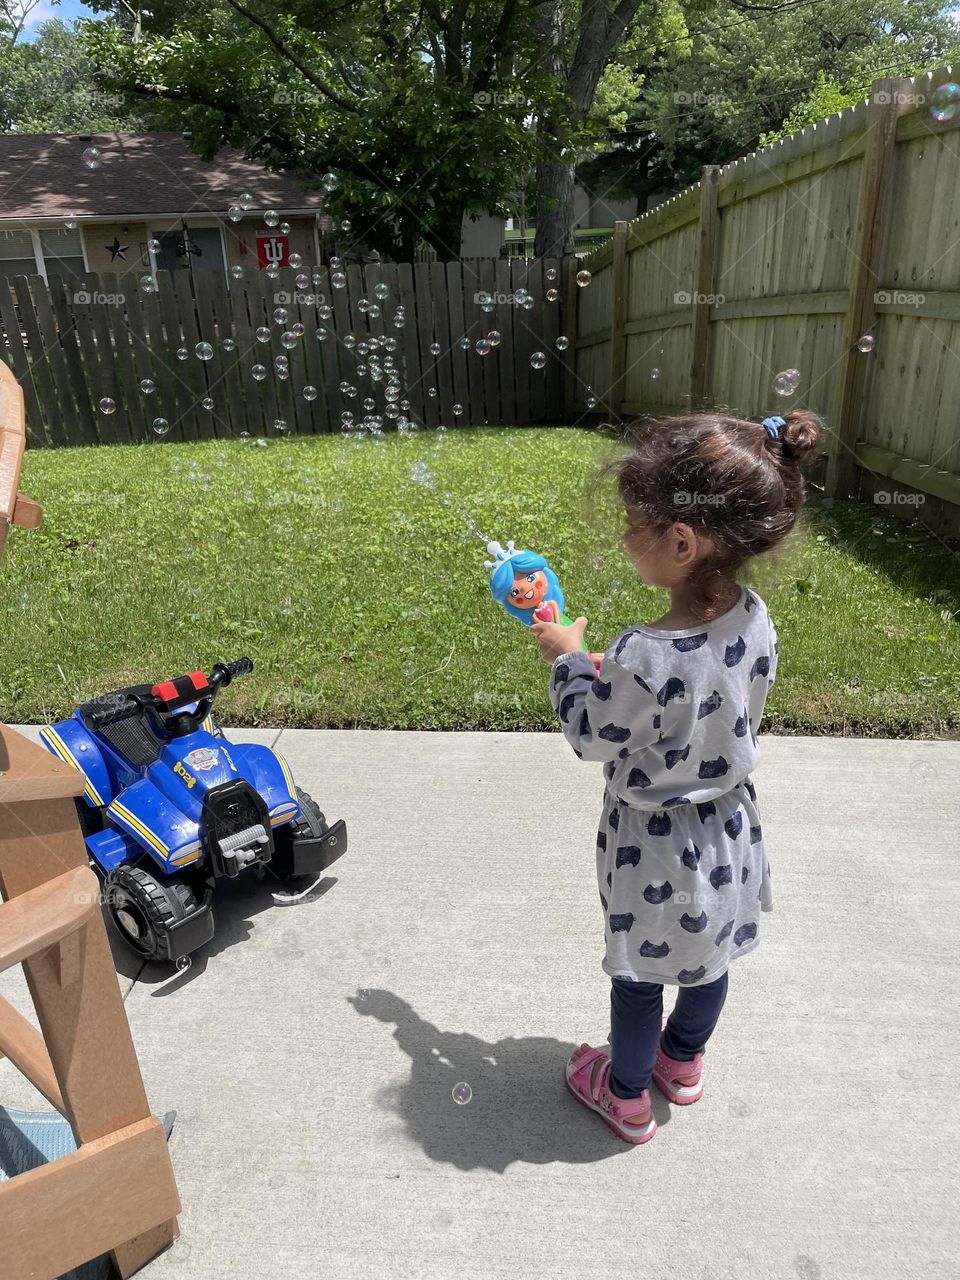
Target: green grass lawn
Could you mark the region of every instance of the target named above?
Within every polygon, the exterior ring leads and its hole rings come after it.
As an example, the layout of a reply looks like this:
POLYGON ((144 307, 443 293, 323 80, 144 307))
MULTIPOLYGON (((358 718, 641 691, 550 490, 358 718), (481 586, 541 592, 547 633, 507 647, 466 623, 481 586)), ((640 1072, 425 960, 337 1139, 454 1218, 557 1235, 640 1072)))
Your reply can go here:
MULTIPOLYGON (((546 692, 547 671, 529 634, 489 597, 481 533, 543 551, 561 576, 571 613, 588 615, 590 647, 601 650, 617 630, 662 614, 668 597, 639 583, 619 549, 611 502, 593 509, 589 480, 595 462, 612 447, 602 436, 570 429, 453 430, 439 447, 433 435, 360 444, 334 437, 155 445, 28 452, 21 486, 45 506, 41 529, 12 531, 0 570, 0 618, 5 651, 0 718, 25 722, 63 716, 79 701, 122 684, 159 679, 249 654, 257 670, 224 693, 220 711, 226 723, 412 729, 539 729, 556 727, 546 692), (428 485, 414 478, 417 463, 426 467, 428 485)), ((767 706, 766 731, 879 735, 957 734, 960 726, 960 559, 869 506, 831 503, 813 494, 799 535, 786 553, 752 567, 745 577, 767 600, 782 637, 779 676, 767 706)))

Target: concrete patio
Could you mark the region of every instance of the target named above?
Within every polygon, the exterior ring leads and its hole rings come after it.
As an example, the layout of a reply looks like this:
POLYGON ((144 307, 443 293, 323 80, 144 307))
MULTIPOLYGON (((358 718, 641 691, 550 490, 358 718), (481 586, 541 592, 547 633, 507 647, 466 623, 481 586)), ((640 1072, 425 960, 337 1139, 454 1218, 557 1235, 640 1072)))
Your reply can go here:
MULTIPOLYGON (((763 918, 761 948, 731 968, 728 1004, 708 1052, 704 1101, 683 1110, 654 1095, 660 1130, 651 1144, 633 1149, 572 1100, 563 1083, 563 1063, 579 1041, 604 1042, 609 1031, 609 980, 600 968, 604 937, 594 871, 594 834, 602 784, 599 766, 580 764, 559 735, 282 731, 232 731, 230 736, 276 743, 328 816, 347 819, 351 848, 308 902, 276 906, 269 885, 247 877, 223 887, 216 939, 184 974, 139 967, 118 941, 114 951, 151 1104, 179 1114, 170 1146, 183 1204, 180 1241, 144 1273, 151 1280, 282 1280, 339 1274, 353 1280, 629 1277, 633 1280, 875 1280, 956 1276, 960 937, 960 742, 765 737, 755 777, 771 859, 776 910, 763 918), (458 1081, 471 1085, 472 1100, 458 1106, 451 1093, 458 1081)), ((0 1062, 0 1098, 7 1106, 45 1107, 7 1062, 0 1062)), ((2 978, 3 993, 29 1007, 20 971, 2 978)))

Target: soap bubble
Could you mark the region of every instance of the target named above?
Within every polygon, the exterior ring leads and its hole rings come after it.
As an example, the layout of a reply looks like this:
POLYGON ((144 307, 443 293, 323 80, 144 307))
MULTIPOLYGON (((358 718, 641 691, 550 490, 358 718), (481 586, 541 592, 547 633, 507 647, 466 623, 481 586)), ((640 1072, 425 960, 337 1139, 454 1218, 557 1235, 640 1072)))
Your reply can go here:
POLYGON ((467 1105, 471 1100, 473 1095, 471 1086, 465 1082, 459 1082, 454 1087, 452 1091, 453 1100, 459 1105, 467 1105))
POLYGON ((318 342, 325 342, 329 336, 329 331, 322 327, 318 327, 315 337, 318 342))
POLYGON ((870 334, 866 334, 861 336, 857 343, 857 349, 862 353, 868 353, 874 349, 876 340, 874 336, 870 334))
POLYGON ((288 260, 288 264, 292 269, 297 270, 303 266, 303 256, 295 252, 289 255, 288 260))
POLYGON ((556 268, 548 268, 545 273, 547 281, 555 281, 558 277, 558 272, 556 268))
POLYGON ((248 192, 244 192, 238 197, 237 204, 244 210, 249 210, 252 206, 254 201, 252 195, 248 192))
POLYGON ((358 393, 357 388, 348 382, 344 381, 340 383, 340 390, 342 394, 350 398, 356 397, 358 393))
POLYGON ((463 405, 459 403, 455 403, 452 407, 452 411, 455 416, 460 416, 463 412, 463 405))
POLYGON ((555 346, 557 350, 562 351, 567 350, 570 344, 569 337, 562 335, 555 340, 555 346))
POLYGON ((280 267, 272 261, 265 270, 265 274, 271 279, 278 279, 280 272, 280 267))
POLYGON ((235 340, 231 337, 227 337, 222 340, 221 346, 223 351, 230 353, 234 351, 237 345, 235 340))
POLYGON ((264 221, 268 226, 273 227, 277 226, 280 220, 279 215, 276 211, 271 209, 266 211, 264 214, 264 221))
POLYGON ((534 299, 528 295, 524 300, 523 304, 523 308, 527 310, 532 310, 535 304, 534 299))
POLYGON ((659 379, 661 375, 661 371, 659 367, 653 367, 650 371, 650 375, 651 379, 655 380, 659 379))
POLYGON ((586 287, 591 283, 592 277, 591 273, 586 270, 577 271, 576 278, 576 282, 579 287, 586 287))
POLYGON ((275 430, 282 433, 287 430, 287 424, 285 420, 278 418, 273 421, 273 426, 275 430))
POLYGON ((259 326, 256 331, 256 338, 258 342, 265 344, 271 342, 271 332, 269 328, 265 326, 259 326))
POLYGON ((99 409, 103 414, 108 415, 114 413, 116 409, 116 403, 111 397, 103 397, 99 402, 99 409))
POLYGON ((300 272, 295 278, 295 284, 298 290, 304 291, 308 289, 310 285, 310 276, 305 272, 300 272))
POLYGON ((290 331, 297 337, 301 337, 305 332, 305 327, 301 322, 296 322, 291 326, 290 331))
POLYGON ((357 339, 355 335, 351 333, 349 333, 343 337, 343 345, 349 350, 354 349, 357 345, 357 339))
POLYGON ((290 375, 287 367, 278 366, 275 371, 277 378, 281 380, 288 380, 290 375))
POLYGON ((161 241, 155 237, 151 237, 147 243, 148 250, 155 255, 160 253, 162 249, 161 241))
POLYGON ((189 350, 186 346, 182 345, 177 348, 176 354, 178 359, 185 362, 189 357, 189 350))
POLYGON ((243 218, 244 211, 239 205, 233 205, 228 210, 228 219, 233 222, 238 222, 243 218))
POLYGON ((481 338, 476 341, 475 348, 478 355, 483 356, 489 353, 493 344, 487 339, 481 338))
POLYGON ((281 235, 289 236, 291 231, 291 227, 289 223, 284 221, 279 224, 278 231, 281 235))
POLYGON ((338 183, 337 175, 332 172, 327 172, 322 175, 321 183, 325 191, 331 192, 337 187, 338 183))
POLYGON ((159 417, 153 420, 152 425, 152 429, 157 436, 162 436, 168 433, 170 429, 170 424, 165 418, 159 417))
POLYGON ((138 279, 143 293, 150 294, 156 291, 157 286, 155 278, 149 274, 145 274, 138 279))
POLYGON ((559 291, 555 288, 549 288, 546 292, 546 301, 554 302, 559 299, 559 291))
POLYGON ((349 233, 352 229, 352 223, 348 219, 344 219, 340 225, 340 230, 345 233, 349 233))
POLYGON ((432 398, 436 397, 438 393, 436 387, 429 387, 427 390, 427 394, 432 398))
POLYGON ((357 302, 357 308, 361 313, 365 313, 369 311, 371 304, 367 298, 360 298, 357 302))
POLYGON ((239 439, 242 441, 249 441, 251 438, 250 432, 242 431, 239 434, 239 439))
POLYGON ((155 383, 153 379, 149 378, 144 378, 140 380, 139 386, 142 393, 146 395, 152 394, 155 390, 155 383))
POLYGON ((102 152, 97 146, 91 146, 84 149, 82 156, 83 161, 86 167, 91 170, 97 170, 101 165, 102 152))
POLYGON ((488 341, 492 347, 498 347, 501 342, 501 335, 499 331, 493 330, 488 333, 487 338, 488 341))
POLYGON ((251 369, 251 376, 257 381, 263 381, 267 376, 267 370, 265 366, 261 364, 254 364, 251 369))
POLYGON ((331 286, 336 289, 341 289, 345 287, 347 283, 346 276, 342 271, 334 271, 331 275, 330 280, 331 286))
POLYGON ((382 301, 389 296, 389 286, 384 282, 380 282, 375 286, 374 291, 375 296, 382 301))
POLYGON ((213 397, 207 396, 202 399, 201 403, 203 408, 209 411, 213 410, 215 403, 213 397))
POLYGON ((211 359, 213 355, 213 346, 208 342, 202 341, 196 344, 195 351, 196 356, 203 361, 207 361, 211 359))
POLYGON ((774 388, 777 394, 784 396, 788 396, 794 394, 798 387, 801 375, 797 369, 787 369, 777 374, 774 383, 774 388))
POLYGON ((429 351, 435 356, 439 356, 442 350, 441 345, 435 342, 430 345, 429 351))
POLYGON ((541 351, 536 351, 530 355, 530 363, 532 368, 537 369, 541 369, 545 367, 547 363, 547 357, 545 353, 541 351))
POLYGON ((230 274, 234 279, 238 280, 243 279, 244 269, 241 265, 237 264, 230 267, 230 274))
POLYGON ((64 226, 70 230, 76 229, 78 225, 77 215, 74 213, 69 213, 64 220, 64 226))
POLYGON ((471 339, 467 336, 462 336, 458 341, 459 347, 463 350, 469 350, 472 344, 471 339))
POLYGON ((298 338, 292 331, 285 331, 281 336, 281 343, 284 348, 288 349, 292 349, 297 346, 298 338))
POLYGON ((302 394, 305 400, 310 401, 316 400, 318 396, 318 391, 316 387, 308 384, 303 387, 302 394))
POLYGON ((282 326, 286 323, 288 316, 287 310, 283 307, 276 307, 273 313, 273 320, 277 325, 282 326))
POLYGON ((525 288, 521 287, 514 292, 514 304, 522 307, 531 296, 525 288))
POLYGON ((593 395, 589 395, 586 400, 586 404, 587 408, 592 409, 596 407, 598 403, 597 398, 593 395))
POLYGON ((410 478, 415 482, 429 488, 435 487, 435 478, 432 471, 424 461, 419 461, 410 468, 410 478))
POLYGON ((960 86, 953 82, 949 82, 939 86, 930 96, 930 113, 936 121, 941 123, 950 121, 954 118, 960 105, 960 86))

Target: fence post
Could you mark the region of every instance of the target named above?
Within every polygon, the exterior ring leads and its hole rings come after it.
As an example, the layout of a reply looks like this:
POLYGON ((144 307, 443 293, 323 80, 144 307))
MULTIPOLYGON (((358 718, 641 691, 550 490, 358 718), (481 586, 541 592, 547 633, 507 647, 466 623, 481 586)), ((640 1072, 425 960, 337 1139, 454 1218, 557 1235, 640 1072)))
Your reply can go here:
POLYGON ((856 223, 850 257, 847 309, 843 333, 843 352, 839 366, 834 423, 826 469, 825 491, 835 498, 854 496, 856 473, 856 443, 863 416, 866 362, 855 346, 860 336, 869 331, 876 321, 875 294, 881 279, 892 188, 897 121, 912 83, 907 79, 889 78, 874 80, 865 125, 865 141, 856 223))
POLYGON ((705 406, 710 332, 710 302, 706 300, 713 295, 717 243, 719 226, 719 181, 721 166, 704 166, 701 175, 697 242, 693 277, 692 316, 690 346, 690 410, 700 410, 705 406))
POLYGON ((576 283, 578 260, 575 254, 562 259, 563 280, 565 284, 563 325, 565 335, 570 339, 564 360, 563 391, 563 403, 565 416, 572 417, 575 411, 576 387, 576 349, 578 333, 578 287, 576 283))
POLYGON ((611 362, 611 377, 609 401, 612 410, 619 422, 624 396, 625 355, 626 341, 625 329, 627 306, 627 271, 626 248, 628 225, 627 221, 615 221, 613 242, 612 279, 611 362))

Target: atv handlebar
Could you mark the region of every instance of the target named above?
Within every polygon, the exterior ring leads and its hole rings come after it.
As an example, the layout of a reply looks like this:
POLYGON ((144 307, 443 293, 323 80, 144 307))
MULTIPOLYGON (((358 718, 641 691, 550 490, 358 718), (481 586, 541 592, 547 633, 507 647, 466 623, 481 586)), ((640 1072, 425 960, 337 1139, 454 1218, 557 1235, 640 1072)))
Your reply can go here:
POLYGON ((215 664, 209 676, 196 672, 151 686, 139 686, 134 689, 119 690, 84 706, 84 718, 93 731, 105 726, 151 711, 161 719, 177 714, 181 708, 197 703, 195 711, 183 714, 196 729, 206 717, 220 688, 226 686, 237 676, 253 672, 253 662, 247 657, 232 662, 215 664))

